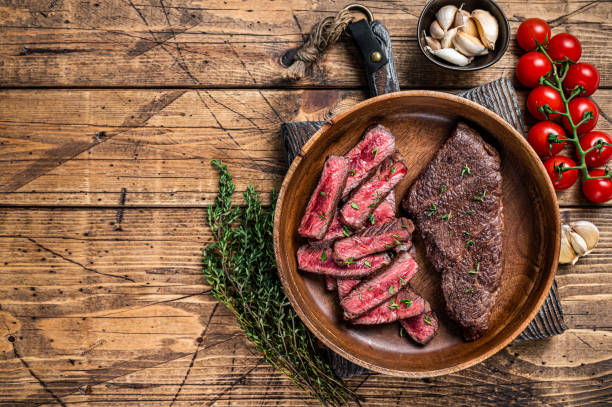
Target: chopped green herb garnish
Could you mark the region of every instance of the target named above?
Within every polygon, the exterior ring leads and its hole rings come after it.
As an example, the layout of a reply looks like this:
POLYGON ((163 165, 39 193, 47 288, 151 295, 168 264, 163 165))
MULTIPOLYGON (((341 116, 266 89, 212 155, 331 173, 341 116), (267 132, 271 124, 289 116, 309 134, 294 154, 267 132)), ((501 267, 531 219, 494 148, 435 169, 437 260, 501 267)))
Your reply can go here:
POLYGON ((400 277, 399 281, 400 287, 406 284, 404 279, 402 278, 404 277, 400 277))
POLYGON ((466 293, 470 293, 473 292, 473 289, 471 288, 469 288, 463 291, 466 293))
POLYGON ((451 212, 450 212, 446 214, 441 217, 443 221, 444 219, 445 221, 449 219, 451 215, 451 212))
POLYGON ((316 216, 320 219, 325 220, 326 218, 326 213, 324 212, 316 216))
POLYGON ((466 248, 468 248, 475 245, 475 242, 472 240, 468 240, 465 245, 466 248))
POLYGON ((442 185, 440 189, 440 195, 443 194, 446 190, 446 186, 444 185, 442 185))
POLYGON ((360 291, 359 295, 359 299, 362 300, 362 294, 360 291))
POLYGON ((401 236, 397 234, 393 234, 392 236, 397 239, 401 238, 399 237, 401 236))
POLYGON ((351 207, 357 210, 360 209, 358 205, 359 204, 354 203, 356 202, 351 202, 351 207))
POLYGON ((349 237, 350 236, 350 232, 348 226, 344 225, 344 228, 343 233, 345 237, 349 237))
POLYGON ((478 274, 480 267, 480 263, 477 263, 476 271, 472 269, 467 272, 470 274, 478 274))
POLYGON ((453 233, 451 230, 449 233, 449 237, 452 237, 453 233))
POLYGON ((376 221, 374 215, 372 214, 370 214, 368 218, 371 224, 371 225, 375 225, 376 221))
POLYGON ((466 213, 468 215, 472 215, 473 213, 473 211, 471 210, 467 210, 466 213))
POLYGON ((427 211, 427 216, 429 216, 429 217, 433 215, 437 212, 437 207, 435 203, 432 203, 430 207, 428 213, 427 211))
POLYGON ((389 181, 389 176, 387 175, 385 175, 385 180, 388 181, 389 181))
POLYGON ((405 307, 407 308, 411 306, 412 302, 412 300, 408 299, 403 299, 405 300, 401 300, 400 302, 404 302, 405 303, 405 307))
POLYGON ((461 176, 463 176, 467 173, 469 175, 471 175, 471 171, 467 164, 464 164, 463 168, 461 172, 461 176))
POLYGON ((370 208, 371 208, 375 207, 375 203, 372 203, 367 206, 370 208))
POLYGON ((464 231, 464 233, 465 237, 469 237, 469 232, 468 231, 464 231))
POLYGON ((350 173, 352 176, 356 175, 356 171, 353 169, 349 169, 348 173, 349 171, 349 175, 350 173))
POLYGON ((401 228, 406 229, 407 227, 408 226, 403 224, 402 223, 401 228))
POLYGON ((326 193, 323 191, 320 192, 321 196, 326 197, 326 193))
POLYGON ((326 249, 324 249, 320 258, 321 261, 325 261, 327 258, 326 249))
POLYGON ((385 244, 385 248, 389 248, 392 246, 389 244, 385 244))
POLYGON ((396 309, 400 308, 400 304, 399 306, 395 301, 396 300, 392 298, 391 301, 390 305, 387 307, 391 309, 396 309))
POLYGON ((378 175, 378 181, 381 181, 381 177, 382 176, 378 175))
POLYGON ((389 288, 389 294, 394 294, 394 288, 393 283, 389 288))
POLYGON ((396 170, 396 166, 394 166, 390 169, 390 173, 393 175, 396 170))
POLYGON ((431 325, 432 325, 432 323, 428 316, 425 316, 423 320, 426 324, 431 325))
POLYGON ((376 158, 378 151, 378 147, 375 147, 372 151, 373 155, 374 153, 374 158, 376 158))
POLYGON ((364 260, 364 264, 368 267, 371 267, 371 263, 367 260, 364 260))
POLYGON ((354 257, 350 257, 346 262, 345 260, 345 264, 348 265, 354 264, 355 262, 353 258, 354 257))
POLYGON ((389 262, 384 262, 381 264, 386 266, 390 264, 389 262))
POLYGON ((394 240, 394 244, 397 245, 401 245, 401 242, 397 240, 394 240))
POLYGON ((480 195, 476 195, 475 194, 474 199, 478 201, 482 201, 484 198, 486 194, 486 190, 484 190, 480 195))
POLYGON ((404 330, 402 326, 400 326, 399 331, 399 335, 400 337, 404 337, 404 330))
POLYGON ((368 291, 372 291, 374 287, 370 287, 369 289, 368 287, 368 291))

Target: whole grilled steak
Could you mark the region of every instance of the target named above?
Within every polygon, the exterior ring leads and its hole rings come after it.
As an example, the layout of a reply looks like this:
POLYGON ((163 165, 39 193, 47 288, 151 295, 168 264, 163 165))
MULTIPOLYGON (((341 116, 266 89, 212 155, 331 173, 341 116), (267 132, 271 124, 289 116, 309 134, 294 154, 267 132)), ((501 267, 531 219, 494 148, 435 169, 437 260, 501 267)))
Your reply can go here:
POLYGON ((403 252, 397 255, 391 264, 378 272, 370 278, 360 283, 345 297, 341 301, 341 305, 344 310, 344 315, 345 319, 354 319, 363 314, 387 300, 396 294, 402 287, 406 286, 409 280, 415 275, 418 270, 418 265, 410 252, 403 252))
POLYGON ((322 239, 327 231, 329 226, 333 219, 348 175, 349 163, 345 157, 331 155, 325 162, 319 182, 310 198, 299 227, 298 232, 301 236, 312 239, 322 239))
POLYGON ((441 148, 410 189, 402 201, 402 208, 411 215, 425 243, 427 256, 436 269, 442 273, 442 288, 448 315, 461 326, 466 340, 475 340, 482 336, 488 327, 488 319, 498 294, 502 270, 502 234, 503 230, 502 179, 500 171, 500 158, 498 152, 483 140, 477 132, 463 123, 459 123, 453 134, 441 148))
POLYGON ((352 192, 343 205, 340 211, 340 217, 342 222, 354 229, 359 229, 365 225, 368 219, 372 220, 374 211, 385 198, 406 174, 407 170, 403 162, 400 154, 396 152, 389 159, 385 160, 373 175, 365 180, 352 192))
POLYGON ((411 241, 411 237, 414 230, 414 224, 409 219, 403 218, 396 218, 394 220, 367 228, 360 232, 352 236, 336 241, 333 246, 333 256, 336 261, 340 263, 361 258, 370 254, 384 251, 401 244, 411 241))
POLYGON ((420 344, 423 345, 427 344, 437 333, 439 323, 435 312, 429 311, 413 317, 411 318, 401 320, 400 323, 409 336, 415 341, 420 344))
POLYGON ((422 314, 425 310, 425 300, 408 287, 406 287, 397 294, 365 314, 350 322, 358 325, 373 325, 384 324, 416 316, 422 314))
POLYGON ((360 278, 370 274, 390 263, 390 258, 386 253, 368 256, 349 264, 338 265, 331 257, 331 249, 327 248, 316 248, 309 245, 302 245, 297 252, 298 268, 305 271, 337 278, 360 278))
POLYGON ((359 143, 348 152, 345 156, 349 161, 350 173, 344 188, 343 196, 347 195, 365 179, 370 173, 375 168, 386 158, 394 152, 395 148, 395 139, 392 133, 385 127, 381 125, 376 125, 367 129, 359 143))

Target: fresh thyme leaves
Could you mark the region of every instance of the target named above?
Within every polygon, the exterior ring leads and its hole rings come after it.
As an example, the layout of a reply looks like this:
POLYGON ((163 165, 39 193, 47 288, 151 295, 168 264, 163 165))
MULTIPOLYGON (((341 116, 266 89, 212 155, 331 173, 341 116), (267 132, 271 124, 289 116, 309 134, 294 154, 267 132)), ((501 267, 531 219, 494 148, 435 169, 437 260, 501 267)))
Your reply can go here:
POLYGON ((401 228, 406 229, 407 227, 407 225, 403 224, 402 223, 401 228))
POLYGON ((468 248, 475 245, 475 242, 473 240, 469 240, 465 243, 465 247, 468 248))
POLYGON ((402 278, 404 277, 400 277, 399 281, 400 287, 404 286, 406 283, 404 279, 402 278))
POLYGON ((474 196, 474 199, 478 201, 482 201, 483 200, 485 196, 487 191, 485 189, 481 194, 477 195, 474 196))
POLYGON ((396 166, 392 166, 394 167, 391 167, 390 172, 391 175, 393 175, 396 170, 396 166))
POLYGON ((353 202, 351 202, 351 207, 357 210, 360 209, 357 203, 353 202))
POLYGON ((473 292, 473 288, 467 288, 469 289, 465 289, 464 292, 467 293, 471 293, 473 292))
POLYGON ((471 175, 471 171, 467 164, 464 164, 463 168, 461 172, 461 176, 463 176, 467 173, 469 175, 471 175))
POLYGON ((372 291, 374 287, 370 287, 369 286, 368 291, 372 291))
POLYGON ((327 219, 326 218, 326 213, 324 212, 316 216, 320 219, 323 220, 327 219))
POLYGON ((367 260, 364 260, 364 264, 368 267, 371 267, 371 263, 367 260))
POLYGON ((477 275, 479 271, 480 267, 480 263, 477 263, 477 266, 475 270, 473 269, 469 270, 468 273, 471 274, 477 275))
POLYGON ((471 210, 467 210, 466 213, 468 215, 472 215, 473 213, 473 211, 471 210))
POLYGON ((390 285, 389 289, 388 293, 389 291, 389 294, 394 294, 394 288, 393 284, 391 285, 390 285))
POLYGON ((353 176, 356 175, 356 171, 353 169, 349 169, 349 174, 353 176))
POLYGON ((412 302, 412 300, 408 299, 403 299, 405 300, 401 300, 400 302, 404 302, 405 303, 405 307, 407 308, 411 306, 412 302))
POLYGON ((451 214, 451 212, 450 212, 448 213, 447 213, 441 217, 441 219, 446 221, 447 220, 450 218, 451 214))
POLYGON ((324 249, 320 258, 321 261, 325 261, 327 258, 326 249, 324 249))
MULTIPOLYGON (((274 255, 272 238, 274 207, 264 209, 252 186, 248 186, 244 194, 246 205, 243 209, 232 205, 231 196, 236 190, 226 166, 214 159, 212 164, 220 172, 219 192, 214 202, 207 210, 207 219, 214 241, 203 249, 202 265, 205 278, 210 287, 210 294, 231 311, 244 331, 248 340, 252 342, 268 363, 284 373, 298 386, 323 404, 338 406, 357 396, 339 379, 335 377, 329 364, 318 346, 316 337, 307 329, 291 306, 279 280, 274 255)), ((272 202, 276 202, 276 195, 273 191, 272 202)))
POLYGON ((375 225, 376 221, 374 215, 372 214, 371 213, 368 217, 369 222, 370 220, 371 225, 375 225))
POLYGON ((343 233, 345 237, 349 237, 350 236, 350 232, 348 226, 344 225, 344 228, 343 233))
POLYGON ((464 234, 466 238, 470 236, 468 231, 464 231, 464 234))
POLYGON ((391 236, 397 239, 401 238, 400 237, 400 235, 398 234, 394 234, 391 236))
POLYGON ((320 191, 320 195, 324 197, 326 197, 326 193, 324 191, 320 191))
POLYGON ((394 298, 392 298, 390 302, 390 305, 387 307, 391 309, 396 309, 401 308, 399 307, 401 306, 396 303, 394 298))
POLYGON ((360 291, 359 295, 359 299, 362 300, 363 298, 362 299, 362 294, 360 291))
POLYGON ((449 237, 452 237, 453 233, 451 230, 449 233, 449 237))
POLYGON ((354 257, 349 257, 348 260, 345 261, 345 264, 348 265, 354 264, 355 262, 353 258, 354 257))
POLYGON ((427 211, 427 216, 429 216, 429 217, 433 215, 437 212, 437 207, 435 203, 432 203, 430 207, 428 213, 427 211))
POLYGON ((440 193, 438 194, 442 195, 446 190, 447 189, 445 185, 441 185, 440 189, 440 193))
POLYGON ((372 151, 373 155, 374 153, 374 158, 376 158, 378 151, 378 147, 375 147, 372 151))
POLYGON ((431 325, 432 325, 432 323, 428 316, 425 316, 423 320, 426 324, 431 325))

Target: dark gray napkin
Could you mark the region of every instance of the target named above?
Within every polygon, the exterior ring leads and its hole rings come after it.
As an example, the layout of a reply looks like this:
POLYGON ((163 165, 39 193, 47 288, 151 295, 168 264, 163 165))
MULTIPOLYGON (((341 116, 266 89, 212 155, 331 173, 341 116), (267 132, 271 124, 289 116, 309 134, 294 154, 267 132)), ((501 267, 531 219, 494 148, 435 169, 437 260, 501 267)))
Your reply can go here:
MULTIPOLYGON (((496 113, 502 117, 523 135, 525 131, 515 92, 510 82, 506 79, 500 79, 458 94, 460 96, 477 103, 496 113)), ((522 341, 540 339, 560 334, 567 328, 564 322, 562 310, 558 297, 556 281, 554 282, 550 292, 544 304, 534 319, 515 341, 522 341)), ((284 150, 288 165, 290 164, 306 142, 325 122, 290 122, 281 124, 281 135, 283 139, 284 150)), ((369 371, 343 358, 329 349, 328 353, 335 373, 340 377, 349 377, 369 371)))

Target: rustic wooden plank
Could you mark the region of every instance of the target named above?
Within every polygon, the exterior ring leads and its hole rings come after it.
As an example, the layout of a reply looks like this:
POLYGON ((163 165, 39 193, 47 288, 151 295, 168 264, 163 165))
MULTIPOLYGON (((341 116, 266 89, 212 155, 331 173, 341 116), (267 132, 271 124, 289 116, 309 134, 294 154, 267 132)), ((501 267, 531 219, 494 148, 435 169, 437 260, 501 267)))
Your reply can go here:
MULTIPOLYGON (((312 2, 303 0, 281 2, 252 0, 206 1, 193 2, 185 0, 143 1, 63 1, 44 4, 34 0, 15 2, 5 0, 0 3, 0 87, 167 87, 331 87, 348 87, 365 86, 355 47, 347 39, 329 50, 307 78, 295 84, 283 78, 284 68, 279 61, 287 51, 299 45, 311 26, 322 17, 333 14, 346 5, 345 1, 312 2)), ((443 87, 448 88, 469 88, 500 77, 514 78, 513 69, 520 53, 514 41, 503 59, 489 69, 475 73, 455 74, 430 64, 421 54, 416 43, 416 22, 425 2, 389 2, 363 1, 391 32, 401 88, 443 87)), ((552 0, 529 1, 498 1, 510 20, 513 34, 524 18, 536 16, 549 20, 555 32, 568 31, 578 36, 583 43, 583 60, 593 63, 601 70, 602 87, 612 86, 612 67, 606 58, 612 10, 606 1, 568 0, 560 4, 552 0)))
MULTIPOLYGON (((0 405, 51 403, 56 396, 61 402, 105 405, 170 404, 175 399, 175 405, 302 405, 310 402, 283 376, 266 365, 245 339, 231 314, 210 297, 200 269, 199 249, 211 240, 202 208, 143 209, 127 207, 118 218, 117 209, 1 208, 0 219, 0 361, 0 405)), ((562 210, 564 221, 583 219, 594 221, 601 229, 601 240, 594 252, 574 266, 561 266, 558 274, 559 292, 570 329, 562 335, 541 341, 511 345, 486 362, 462 372, 426 380, 411 380, 378 375, 362 376, 349 380, 368 405, 382 406, 393 403, 435 405, 444 397, 445 403, 490 406, 504 404, 588 405, 610 401, 610 381, 612 370, 612 315, 608 306, 611 288, 612 208, 562 210)))
MULTIPOLYGON (((182 90, 7 90, 0 92, 0 205, 79 205, 118 206, 122 189, 127 189, 125 206, 205 206, 213 201, 217 188, 217 176, 210 164, 211 159, 221 159, 228 164, 237 186, 237 202, 242 202, 241 194, 249 183, 253 184, 268 205, 271 189, 279 187, 286 169, 279 132, 281 121, 324 120, 363 99, 364 93, 352 90, 182 90)), ((577 186, 558 194, 561 205, 588 205, 577 186)), ((604 112, 612 108, 612 90, 601 90, 595 95, 604 112)), ((607 118, 602 116, 597 128, 612 133, 612 125, 607 118)), ((519 99, 524 110, 525 92, 519 92, 519 99)))

